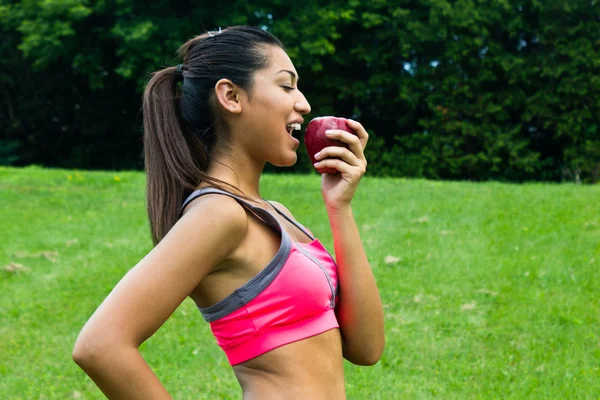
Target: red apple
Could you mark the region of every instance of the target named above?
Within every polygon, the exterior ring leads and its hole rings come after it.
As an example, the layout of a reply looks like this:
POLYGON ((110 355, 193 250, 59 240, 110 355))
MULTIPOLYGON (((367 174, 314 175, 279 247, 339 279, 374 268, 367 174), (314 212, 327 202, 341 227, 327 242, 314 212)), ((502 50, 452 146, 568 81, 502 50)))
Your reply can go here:
MULTIPOLYGON (((305 146, 308 154, 313 164, 317 162, 314 156, 324 148, 331 146, 345 147, 348 148, 347 144, 341 141, 331 139, 326 136, 325 131, 332 129, 343 130, 354 134, 354 130, 347 125, 347 120, 343 118, 328 116, 318 117, 311 120, 306 128, 304 139, 305 146)), ((331 168, 316 168, 319 173, 338 173, 338 170, 331 168)))

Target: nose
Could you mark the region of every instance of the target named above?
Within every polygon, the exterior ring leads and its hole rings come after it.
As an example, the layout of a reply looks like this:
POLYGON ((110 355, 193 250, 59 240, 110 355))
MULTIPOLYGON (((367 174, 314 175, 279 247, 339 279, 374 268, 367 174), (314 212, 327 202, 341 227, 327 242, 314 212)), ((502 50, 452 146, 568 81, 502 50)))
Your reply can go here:
POLYGON ((310 113, 311 109, 310 105, 302 92, 298 91, 300 95, 300 97, 296 102, 294 106, 296 111, 300 112, 302 114, 306 114, 310 113))

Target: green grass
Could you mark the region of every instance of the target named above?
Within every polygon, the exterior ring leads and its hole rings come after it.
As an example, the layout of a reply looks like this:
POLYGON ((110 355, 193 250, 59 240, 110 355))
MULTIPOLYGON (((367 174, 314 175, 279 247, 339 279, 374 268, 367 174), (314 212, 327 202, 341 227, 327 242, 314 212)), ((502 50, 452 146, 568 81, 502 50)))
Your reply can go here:
MULTIPOLYGON (((353 203, 356 220, 383 299, 386 319, 386 350, 380 362, 374 367, 356 367, 346 362, 346 384, 349 399, 567 399, 599 399, 600 393, 600 187, 544 184, 521 185, 366 178, 361 183, 353 203), (387 256, 398 257, 398 262, 386 263, 387 256)), ((144 206, 144 174, 137 172, 81 172, 34 168, 0 168, 0 269, 0 357, 0 399, 103 399, 101 393, 71 359, 72 346, 81 327, 121 277, 152 248, 144 206), (11 273, 5 268, 13 262, 27 269, 11 273)), ((157 333, 141 347, 143 355, 175 399, 239 398, 241 392, 224 355, 189 298, 157 333)), ((282 202, 333 251, 333 245, 317 176, 265 175, 261 184, 263 197, 282 202)))

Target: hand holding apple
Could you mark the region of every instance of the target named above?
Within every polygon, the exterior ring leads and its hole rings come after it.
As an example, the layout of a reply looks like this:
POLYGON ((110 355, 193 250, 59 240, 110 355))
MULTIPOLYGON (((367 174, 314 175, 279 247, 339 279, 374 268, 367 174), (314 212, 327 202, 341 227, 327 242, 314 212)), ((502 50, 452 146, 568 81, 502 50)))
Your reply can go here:
POLYGON ((359 122, 347 119, 331 117, 323 117, 324 121, 317 119, 315 125, 311 128, 312 120, 307 129, 305 140, 308 153, 316 168, 322 175, 322 193, 329 212, 347 211, 361 178, 366 171, 367 163, 364 152, 369 136, 365 129, 359 122), (328 120, 337 124, 337 128, 330 128, 325 124, 328 120))
MULTIPOLYGON (((317 162, 315 155, 328 146, 335 146, 348 148, 348 145, 342 141, 328 138, 325 132, 328 130, 339 129, 354 134, 354 130, 350 128, 345 118, 341 118, 329 116, 318 117, 311 120, 306 129, 304 139, 305 147, 313 165, 317 162)), ((327 173, 336 173, 340 172, 332 168, 322 168, 317 170, 320 174, 327 173)))

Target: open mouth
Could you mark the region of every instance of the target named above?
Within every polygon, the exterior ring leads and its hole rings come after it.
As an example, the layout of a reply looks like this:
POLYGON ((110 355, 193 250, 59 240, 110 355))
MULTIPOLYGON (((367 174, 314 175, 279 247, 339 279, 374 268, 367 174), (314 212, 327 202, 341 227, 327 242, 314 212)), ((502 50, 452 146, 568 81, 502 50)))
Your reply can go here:
POLYGON ((301 125, 298 123, 294 123, 286 126, 287 130, 289 135, 293 135, 293 131, 298 131, 301 129, 301 125))

